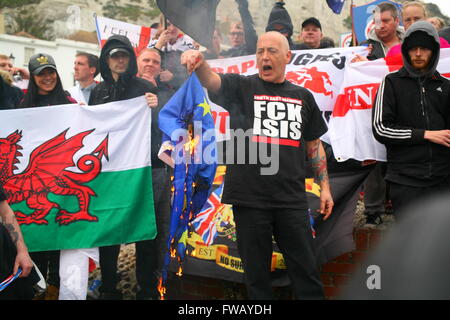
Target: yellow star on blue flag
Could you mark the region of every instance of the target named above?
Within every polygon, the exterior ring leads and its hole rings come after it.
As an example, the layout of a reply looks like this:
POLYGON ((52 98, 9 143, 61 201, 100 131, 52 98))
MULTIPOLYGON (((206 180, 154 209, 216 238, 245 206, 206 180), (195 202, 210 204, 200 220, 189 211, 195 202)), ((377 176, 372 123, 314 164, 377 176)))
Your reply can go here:
POLYGON ((211 107, 208 103, 205 97, 203 103, 199 104, 198 103, 198 107, 200 107, 204 109, 203 113, 203 117, 209 113, 211 113, 211 110, 210 112, 211 107))

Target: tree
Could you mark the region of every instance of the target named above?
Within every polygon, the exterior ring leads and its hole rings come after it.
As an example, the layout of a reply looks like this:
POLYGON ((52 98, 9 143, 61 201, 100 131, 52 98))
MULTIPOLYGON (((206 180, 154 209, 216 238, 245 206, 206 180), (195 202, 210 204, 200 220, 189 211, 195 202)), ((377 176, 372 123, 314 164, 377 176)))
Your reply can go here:
POLYGON ((20 7, 25 5, 34 4, 38 4, 42 1, 40 0, 0 0, 0 8, 15 8, 20 7))
POLYGON ((54 40, 54 34, 52 22, 51 20, 30 8, 21 8, 23 9, 16 10, 12 13, 8 14, 7 19, 11 20, 6 27, 7 33, 14 34, 22 31, 27 33, 37 38, 47 40, 54 40))
POLYGON ((120 0, 112 0, 107 2, 107 4, 103 6, 103 14, 107 17, 120 20, 127 21, 131 21, 135 22, 142 16, 152 19, 159 15, 160 11, 156 5, 155 0, 147 0, 144 8, 141 4, 141 0, 130 0, 137 5, 126 4, 125 6, 120 5, 120 0))

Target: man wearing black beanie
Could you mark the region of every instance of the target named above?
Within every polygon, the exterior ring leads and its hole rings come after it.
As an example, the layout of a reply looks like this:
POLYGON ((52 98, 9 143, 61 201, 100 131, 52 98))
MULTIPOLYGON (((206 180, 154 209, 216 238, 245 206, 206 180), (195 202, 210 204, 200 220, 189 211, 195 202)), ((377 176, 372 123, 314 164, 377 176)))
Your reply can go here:
POLYGON ((440 53, 440 45, 438 33, 431 24, 425 21, 418 21, 411 26, 406 33, 402 47, 404 66, 398 71, 387 75, 379 87, 372 115, 372 127, 375 138, 386 146, 387 156, 387 171, 385 179, 390 184, 390 192, 394 213, 397 219, 408 219, 408 207, 429 196, 450 190, 450 81, 441 76, 436 70, 440 53))

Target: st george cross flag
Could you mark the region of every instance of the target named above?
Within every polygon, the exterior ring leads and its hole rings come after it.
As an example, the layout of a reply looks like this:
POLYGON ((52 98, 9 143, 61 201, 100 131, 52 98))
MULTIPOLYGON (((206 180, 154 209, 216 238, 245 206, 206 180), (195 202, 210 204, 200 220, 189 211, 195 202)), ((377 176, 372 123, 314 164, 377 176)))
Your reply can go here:
MULTIPOLYGON (((344 77, 329 124, 329 136, 335 157, 339 161, 344 161, 349 159, 386 161, 386 153, 384 145, 377 142, 373 136, 372 131, 372 109, 374 100, 381 82, 388 73, 398 70, 401 66, 401 60, 394 57, 372 61, 355 63, 351 63, 346 66, 344 77)), ((440 58, 437 69, 444 77, 450 78, 450 49, 441 49, 440 58)))
POLYGON ((95 21, 98 39, 100 47, 104 47, 103 46, 109 37, 115 34, 126 35, 130 41, 135 51, 136 55, 143 49, 147 47, 150 42, 154 37, 158 29, 142 26, 136 25, 108 18, 97 16, 95 16, 95 21))
POLYGON ((30 251, 40 251, 97 247, 153 239, 156 235, 151 174, 150 145, 150 128, 151 114, 144 97, 94 106, 67 105, 0 111, 0 181, 23 232, 25 241, 30 251))
MULTIPOLYGON (((174 148, 172 154, 175 162, 173 185, 173 197, 170 222, 169 237, 167 243, 168 249, 175 250, 179 263, 183 261, 185 254, 188 225, 202 208, 210 193, 215 174, 217 163, 215 128, 208 101, 205 96, 203 89, 195 73, 194 72, 185 83, 172 97, 161 110, 159 114, 159 125, 164 135, 164 139, 169 140, 174 148)), ((167 267, 170 262, 170 251, 166 256, 162 279, 164 284, 167 276, 167 267)))

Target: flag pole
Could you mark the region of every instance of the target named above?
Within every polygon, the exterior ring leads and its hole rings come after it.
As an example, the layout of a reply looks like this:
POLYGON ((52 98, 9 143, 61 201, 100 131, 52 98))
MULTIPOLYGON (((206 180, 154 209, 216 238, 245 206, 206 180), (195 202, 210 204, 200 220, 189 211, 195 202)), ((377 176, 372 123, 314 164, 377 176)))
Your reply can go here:
POLYGON ((356 46, 356 36, 354 24, 353 10, 354 6, 353 0, 351 0, 350 10, 350 14, 352 23, 352 46, 356 46))

